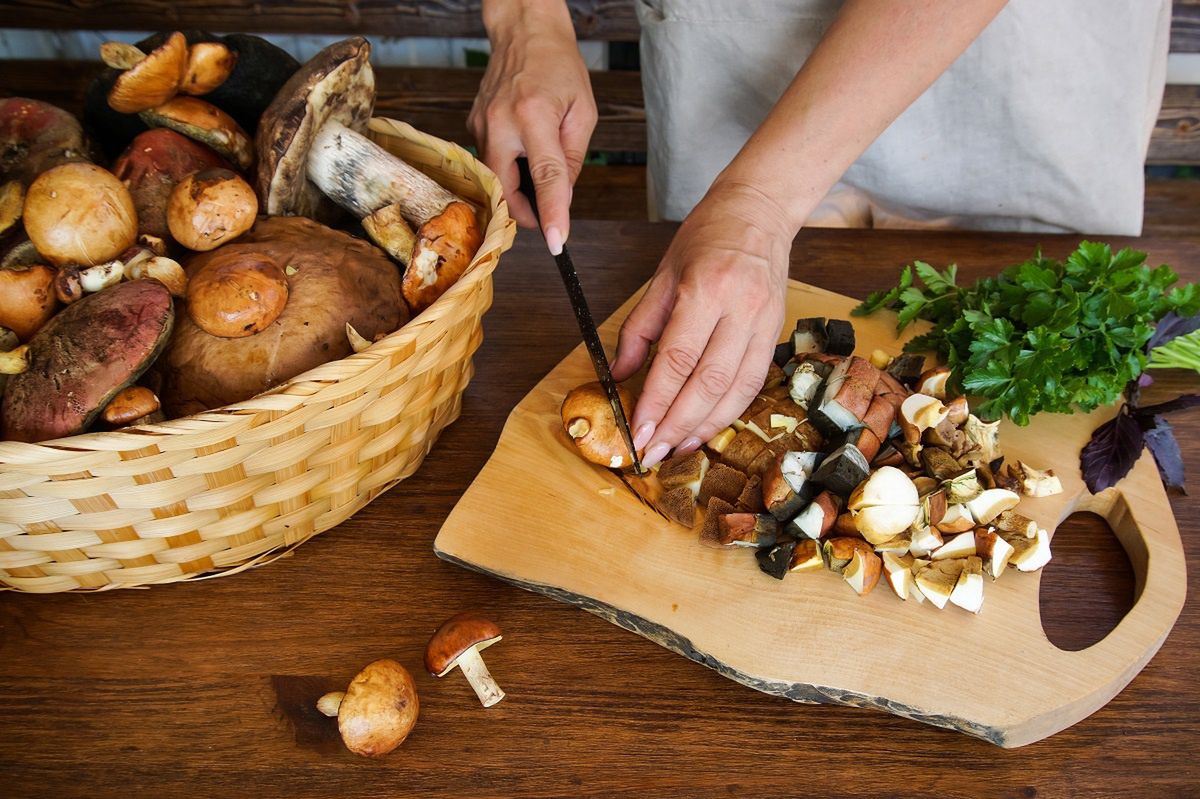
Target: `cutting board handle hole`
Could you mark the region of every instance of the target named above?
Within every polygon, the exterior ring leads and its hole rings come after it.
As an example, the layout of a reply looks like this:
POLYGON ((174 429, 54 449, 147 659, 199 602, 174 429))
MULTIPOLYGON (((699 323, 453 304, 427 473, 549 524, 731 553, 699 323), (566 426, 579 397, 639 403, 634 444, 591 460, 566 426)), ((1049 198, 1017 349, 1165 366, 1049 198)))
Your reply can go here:
MULTIPOLYGON (((1128 552, 1122 541, 1132 539, 1115 531, 1129 515, 1122 499, 1111 504, 1106 517, 1095 512, 1077 510, 1059 524, 1052 538, 1053 558, 1042 571, 1039 598, 1041 623, 1046 636, 1059 650, 1074 651, 1086 649, 1104 639, 1121 621, 1134 605, 1144 577, 1144 568, 1137 574, 1131 554, 1137 559, 1137 552, 1128 552), (1117 524, 1110 526, 1109 518, 1117 524)), ((1145 549, 1137 537, 1133 549, 1145 549)))

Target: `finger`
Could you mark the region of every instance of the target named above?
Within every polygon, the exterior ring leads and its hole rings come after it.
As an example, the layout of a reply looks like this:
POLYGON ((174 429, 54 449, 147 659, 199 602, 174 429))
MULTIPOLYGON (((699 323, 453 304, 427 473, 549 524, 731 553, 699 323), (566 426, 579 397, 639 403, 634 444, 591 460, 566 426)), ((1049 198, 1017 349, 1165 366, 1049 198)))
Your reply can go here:
POLYGON ((520 154, 519 142, 513 137, 502 143, 494 137, 489 137, 486 142, 483 156, 485 164, 495 172, 501 183, 505 199, 509 207, 509 215, 523 228, 537 228, 536 219, 528 202, 519 191, 519 174, 515 160, 520 154))
POLYGON ((569 212, 571 188, 566 160, 559 137, 558 124, 548 125, 549 117, 534 117, 532 111, 519 110, 517 114, 526 114, 520 121, 522 126, 522 137, 532 179, 541 221, 541 226, 551 253, 558 255, 569 234, 569 212))
POLYGON ((574 103, 566 115, 560 128, 560 137, 568 172, 569 182, 573 186, 578 178, 587 155, 588 146, 597 121, 597 115, 594 103, 589 98, 574 103))
POLYGON ((759 334, 750 340, 731 389, 713 408, 708 417, 695 428, 676 448, 677 454, 685 454, 698 448, 726 427, 744 411, 762 390, 774 349, 774 337, 759 334))
POLYGON ((646 291, 625 320, 619 332, 616 355, 611 367, 614 378, 619 381, 626 380, 639 370, 645 362, 651 345, 660 337, 669 318, 674 302, 674 280, 660 273, 652 279, 646 291))
MULTIPOLYGON (((652 465, 663 459, 670 450, 686 441, 690 444, 695 431, 735 387, 751 336, 744 326, 729 317, 724 317, 716 325, 694 370, 672 400, 669 409, 657 427, 643 460, 643 465, 652 465)), ((737 390, 745 391, 744 382, 737 390)), ((664 348, 668 340, 664 334, 664 348)))
POLYGON ((679 438, 664 438, 660 429, 679 393, 692 376, 707 348, 719 320, 717 313, 712 312, 705 302, 692 296, 679 294, 660 340, 658 350, 647 375, 642 394, 638 401, 634 414, 634 428, 642 433, 644 426, 651 426, 653 430, 645 456, 652 464, 660 461, 669 449, 679 442, 679 438))

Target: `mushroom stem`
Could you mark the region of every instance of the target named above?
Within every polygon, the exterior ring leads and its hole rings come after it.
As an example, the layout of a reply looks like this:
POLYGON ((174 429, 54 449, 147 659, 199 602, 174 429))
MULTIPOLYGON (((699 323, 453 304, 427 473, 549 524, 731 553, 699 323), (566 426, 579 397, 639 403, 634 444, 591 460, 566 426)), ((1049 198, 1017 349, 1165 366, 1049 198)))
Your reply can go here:
POLYGON ((320 697, 316 704, 317 710, 327 717, 336 717, 339 712, 341 704, 345 697, 345 691, 335 691, 324 694, 320 697))
POLYGON ((13 375, 20 374, 26 371, 29 365, 28 344, 24 344, 5 352, 0 352, 0 375, 13 375))
POLYGON ((478 697, 484 707, 490 707, 498 703, 504 698, 505 694, 492 677, 476 647, 470 647, 458 657, 458 665, 478 697))
POLYGON ((362 135, 330 119, 317 131, 310 149, 307 164, 307 176, 325 195, 360 219, 368 216, 383 206, 398 203, 405 219, 415 226, 419 226, 442 213, 448 205, 459 198, 426 175, 388 152, 362 135))

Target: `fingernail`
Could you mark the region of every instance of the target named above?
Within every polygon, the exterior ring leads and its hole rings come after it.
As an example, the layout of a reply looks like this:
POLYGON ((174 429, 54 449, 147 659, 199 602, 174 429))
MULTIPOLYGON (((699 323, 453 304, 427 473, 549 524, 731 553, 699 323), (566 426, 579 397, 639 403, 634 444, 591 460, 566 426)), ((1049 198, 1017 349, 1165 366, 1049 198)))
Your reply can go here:
POLYGON ((642 458, 641 463, 644 468, 650 468, 661 462, 670 451, 670 446, 662 442, 658 442, 649 447, 642 458))
POLYGON ((549 226, 545 232, 545 239, 551 255, 557 256, 561 254, 564 242, 561 231, 555 226, 549 226))
POLYGON ((677 455, 687 454, 699 449, 703 442, 697 437, 690 437, 676 447, 675 451, 677 455))
POLYGON ((638 427, 635 432, 633 440, 635 449, 640 450, 644 448, 652 436, 656 428, 656 424, 652 422, 647 422, 638 427))

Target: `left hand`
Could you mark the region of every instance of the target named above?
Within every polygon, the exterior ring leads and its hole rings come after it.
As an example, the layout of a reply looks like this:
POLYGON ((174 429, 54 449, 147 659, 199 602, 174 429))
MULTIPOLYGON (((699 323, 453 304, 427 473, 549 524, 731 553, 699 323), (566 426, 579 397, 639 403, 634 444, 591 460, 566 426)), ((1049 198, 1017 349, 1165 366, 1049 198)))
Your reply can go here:
POLYGON ((612 371, 617 380, 627 379, 643 365, 653 341, 659 344, 631 422, 637 449, 646 448, 642 463, 648 467, 660 462, 672 449, 679 453, 693 451, 735 419, 761 390, 782 325, 790 248, 795 232, 780 207, 750 185, 717 182, 681 225, 648 288, 623 325, 612 371))

